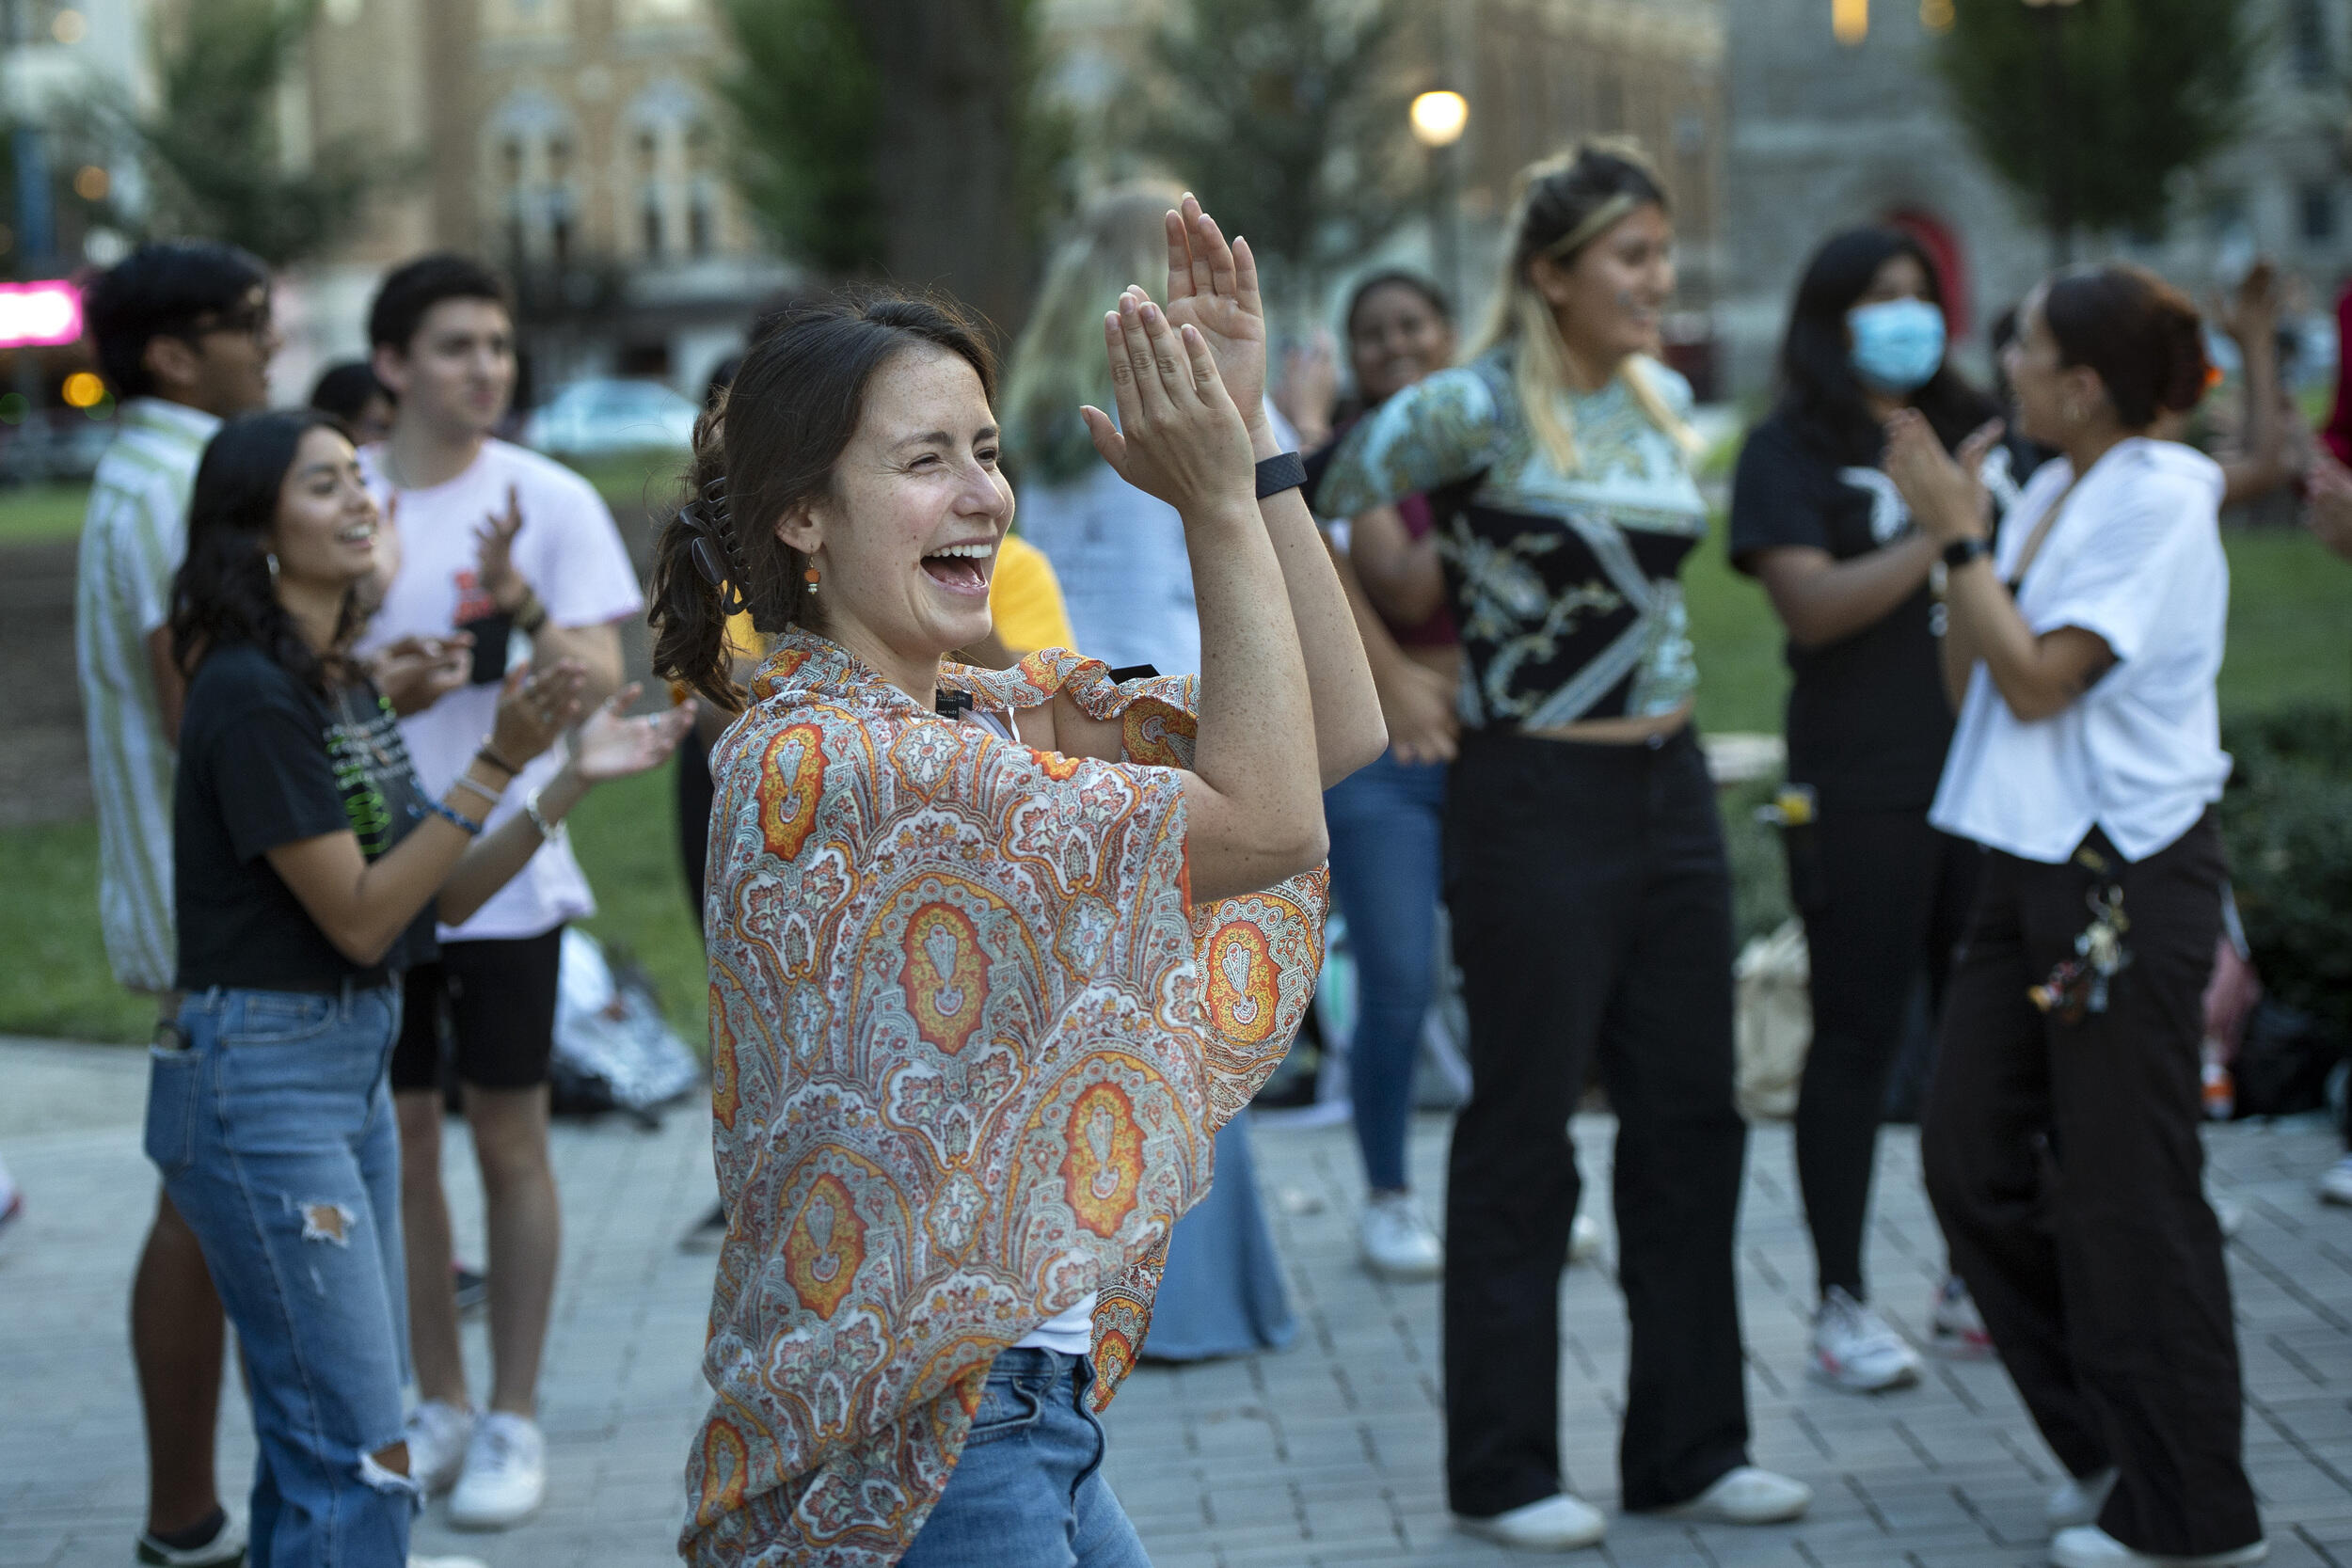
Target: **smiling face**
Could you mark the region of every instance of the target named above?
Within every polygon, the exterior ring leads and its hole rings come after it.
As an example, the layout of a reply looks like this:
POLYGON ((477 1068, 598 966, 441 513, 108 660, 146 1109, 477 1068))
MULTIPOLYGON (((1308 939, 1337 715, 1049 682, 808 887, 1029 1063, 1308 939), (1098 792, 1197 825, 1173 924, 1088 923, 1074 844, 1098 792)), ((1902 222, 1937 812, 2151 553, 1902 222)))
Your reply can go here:
POLYGON ((2106 402, 2105 388, 2096 372, 2086 366, 2063 366, 2061 350, 2044 317, 2045 290, 2038 286, 2019 309, 2019 332, 2002 353, 2002 368, 2010 383, 2015 404, 2015 426, 2026 438, 2060 448, 2078 431, 2087 411, 2100 408, 2106 402))
POLYGON ((1658 352, 1661 316, 1676 283, 1672 223, 1661 205, 1649 203, 1640 206, 1563 262, 1540 258, 1529 263, 1529 279, 1551 308, 1565 343, 1581 367, 1597 377, 1609 373, 1630 354, 1658 352))
POLYGON ((487 435, 506 413, 513 395, 516 368, 511 323, 505 307, 490 299, 460 297, 438 300, 426 310, 405 350, 378 347, 372 359, 377 375, 397 400, 396 420, 417 419, 446 439, 458 440, 487 435))
POLYGON ((304 433, 282 483, 267 548, 278 558, 279 591, 326 590, 338 594, 368 576, 374 564, 379 517, 362 477, 354 447, 341 433, 321 426, 304 433))
POLYGON ((1354 378, 1366 402, 1377 404, 1452 361, 1456 340, 1453 325, 1418 289, 1399 281, 1375 286, 1359 303, 1348 323, 1349 353, 1354 378))
POLYGON ((811 559, 819 575, 816 620, 830 636, 925 700, 940 657, 986 636, 991 628, 988 596, 997 546, 1013 517, 1013 493, 998 467, 999 433, 977 373, 959 354, 927 345, 901 350, 883 362, 866 385, 858 428, 834 467, 828 492, 796 510, 778 524, 778 537, 811 559))

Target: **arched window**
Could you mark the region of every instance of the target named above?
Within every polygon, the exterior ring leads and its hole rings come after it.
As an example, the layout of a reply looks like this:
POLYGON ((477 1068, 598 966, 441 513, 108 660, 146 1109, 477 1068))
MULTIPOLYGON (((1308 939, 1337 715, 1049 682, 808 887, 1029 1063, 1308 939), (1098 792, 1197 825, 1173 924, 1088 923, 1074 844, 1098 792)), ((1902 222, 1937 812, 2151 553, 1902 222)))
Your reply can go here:
POLYGON ((714 249, 716 179, 710 167, 715 156, 706 103, 695 90, 677 81, 665 79, 650 85, 626 109, 626 175, 643 259, 655 261, 679 255, 703 256, 714 249))
POLYGON ((490 166, 494 216, 490 227, 503 236, 509 254, 504 260, 518 269, 542 265, 565 266, 574 259, 580 195, 577 189, 577 130, 564 107, 548 96, 526 88, 510 96, 492 112, 485 128, 485 161, 490 166))

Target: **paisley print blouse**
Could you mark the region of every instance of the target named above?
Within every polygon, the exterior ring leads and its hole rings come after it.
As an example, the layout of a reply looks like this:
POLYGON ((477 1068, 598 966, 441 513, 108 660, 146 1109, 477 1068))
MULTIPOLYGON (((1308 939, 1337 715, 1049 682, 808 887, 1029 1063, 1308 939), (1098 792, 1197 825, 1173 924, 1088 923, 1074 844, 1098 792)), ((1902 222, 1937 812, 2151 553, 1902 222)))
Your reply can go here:
POLYGON ((1107 1402, 1143 1338, 1170 1227, 1209 1187, 1213 1139, 1277 1063, 1309 1001, 1318 967, 1327 877, 1319 870, 1261 894, 1193 907, 1188 895, 1181 780, 1195 736, 1191 677, 1113 683, 1103 664, 1049 649, 1001 673, 950 666, 940 683, 999 713, 1069 695, 1089 716, 1122 721, 1121 763, 1044 753, 927 710, 825 638, 787 633, 755 678, 752 706, 717 746, 707 903, 716 1162, 731 1226, 717 1272, 704 1370, 717 1395, 690 1458, 682 1555, 697 1564, 879 1568, 901 1557, 949 1479, 994 1355, 1093 1291, 1097 1404, 1107 1402))
MULTIPOLYGON (((1428 493, 1439 515, 1438 547, 1464 655, 1459 713, 1468 727, 1557 727, 1580 721, 1669 714, 1692 698, 1697 681, 1677 572, 1684 557, 1707 533, 1707 510, 1678 443, 1646 416, 1620 375, 1596 393, 1565 396, 1580 461, 1577 472, 1565 475, 1536 442, 1520 408, 1508 343, 1466 365, 1427 377, 1381 403, 1342 443, 1311 499, 1324 516, 1350 516, 1417 492, 1428 493)), ((1647 377, 1677 415, 1692 403, 1688 383, 1665 366, 1641 359, 1625 372, 1647 377)))

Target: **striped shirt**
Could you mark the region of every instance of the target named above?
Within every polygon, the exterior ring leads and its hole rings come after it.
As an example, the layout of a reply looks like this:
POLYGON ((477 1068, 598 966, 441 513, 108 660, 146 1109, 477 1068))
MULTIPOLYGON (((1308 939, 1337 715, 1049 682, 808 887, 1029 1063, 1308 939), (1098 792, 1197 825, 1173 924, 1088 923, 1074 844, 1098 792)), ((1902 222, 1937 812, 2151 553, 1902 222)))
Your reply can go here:
POLYGON ((157 399, 140 397, 122 405, 119 433, 96 468, 80 545, 76 603, 76 648, 100 841, 99 900, 103 940, 117 979, 135 990, 170 990, 176 970, 171 841, 174 752, 163 733, 146 639, 169 620, 171 585, 184 550, 187 508, 199 459, 219 420, 210 414, 157 399))

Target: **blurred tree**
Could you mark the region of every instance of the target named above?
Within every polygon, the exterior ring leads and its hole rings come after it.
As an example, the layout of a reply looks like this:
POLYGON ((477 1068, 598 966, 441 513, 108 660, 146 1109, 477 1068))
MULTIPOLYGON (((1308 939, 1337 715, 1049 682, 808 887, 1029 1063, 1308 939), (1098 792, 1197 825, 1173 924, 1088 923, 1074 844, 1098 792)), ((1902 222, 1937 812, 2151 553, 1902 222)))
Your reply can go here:
POLYGON ((1055 172, 1068 150, 1068 120, 1036 103, 1037 44, 1030 0, 722 0, 739 47, 736 64, 718 85, 739 132, 737 180, 747 199, 784 245, 834 274, 885 274, 914 287, 942 287, 1011 332, 1025 306, 1039 229, 1054 203, 1055 172))
POLYGON ((1405 83, 1381 63, 1406 15, 1402 0, 1189 0, 1152 44, 1158 68, 1138 139, 1204 197, 1228 235, 1246 234, 1267 267, 1269 292, 1311 297, 1329 270, 1359 257, 1401 221, 1409 186, 1405 83))
POLYGON ((785 245, 830 273, 855 274, 878 269, 885 253, 882 207, 873 164, 882 105, 877 74, 844 0, 724 0, 724 10, 738 45, 734 63, 716 85, 736 123, 734 178, 760 222, 785 245))
POLYGON ((403 171, 352 136, 316 144, 298 166, 289 166, 278 130, 278 85, 320 11, 319 0, 203 0, 183 8, 160 40, 158 106, 150 113, 120 116, 148 169, 155 203, 147 226, 155 230, 215 237, 241 245, 275 267, 320 252, 356 225, 368 196, 403 171))
POLYGON ((2231 142, 2243 126, 2258 41, 2250 0, 2082 0, 2075 4, 2033 6, 2011 0, 1976 0, 1954 8, 1954 24, 1937 46, 1936 60, 1959 119, 1987 161, 2018 193, 2039 208, 2058 261, 2070 257, 2075 229, 2153 230, 2163 227, 2172 177, 2231 142))

